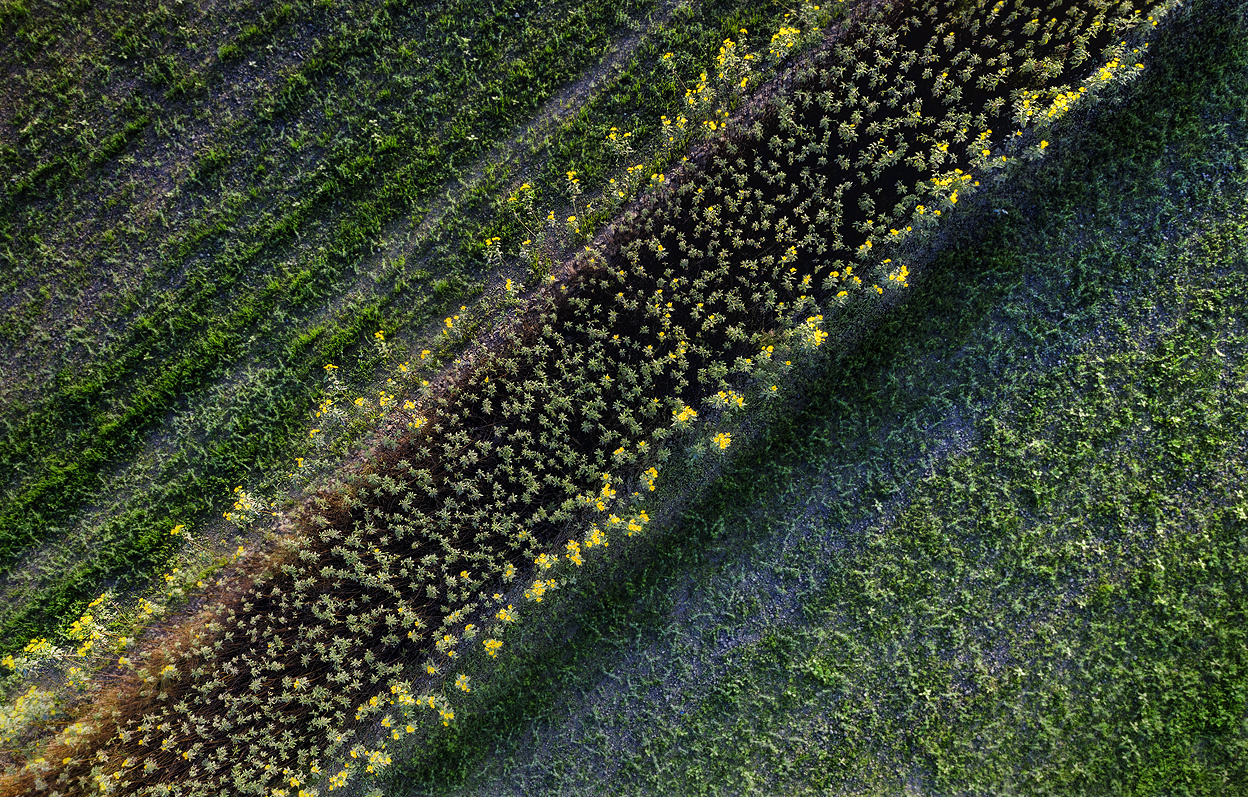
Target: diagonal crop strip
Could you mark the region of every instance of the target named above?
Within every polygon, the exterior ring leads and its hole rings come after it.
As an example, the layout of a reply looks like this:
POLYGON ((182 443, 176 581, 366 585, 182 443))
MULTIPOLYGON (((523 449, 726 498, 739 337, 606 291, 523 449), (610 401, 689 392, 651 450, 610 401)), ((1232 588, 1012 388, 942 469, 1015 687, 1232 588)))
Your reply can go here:
MULTIPOLYGON (((1007 128, 1025 100, 1046 112, 1084 100, 1066 85, 1099 50, 1123 40, 1134 15, 1128 6, 1070 1, 1035 9, 1021 2, 878 6, 854 17, 737 125, 693 155, 691 166, 654 183, 665 185, 616 228, 603 248, 583 255, 569 284, 546 289, 492 350, 427 400, 412 433, 376 456, 360 477, 342 491, 322 493, 301 517, 301 545, 180 648, 149 657, 125 691, 132 699, 115 716, 97 716, 92 750, 69 752, 6 783, 8 792, 38 793, 37 782, 91 792, 152 793, 158 784, 177 784, 181 794, 258 793, 319 778, 332 762, 366 753, 368 771, 385 764, 386 751, 361 748, 370 708, 427 656, 431 669, 455 667, 459 644, 505 613, 489 595, 518 574, 534 601, 555 584, 544 570, 565 547, 569 556, 632 532, 625 495, 653 483, 665 446, 685 442, 695 420, 756 396, 783 375, 786 364, 829 341, 823 318, 853 312, 852 291, 870 299, 906 270, 890 268, 893 239, 952 209, 989 167, 990 130, 1007 128)), ((445 723, 453 714, 446 699, 427 698, 445 723)), ((334 787, 355 771, 347 766, 329 782, 334 787)), ((1095 64, 1114 73, 1116 55, 1095 64)), ((722 431, 714 440, 723 449, 732 439, 722 431)))

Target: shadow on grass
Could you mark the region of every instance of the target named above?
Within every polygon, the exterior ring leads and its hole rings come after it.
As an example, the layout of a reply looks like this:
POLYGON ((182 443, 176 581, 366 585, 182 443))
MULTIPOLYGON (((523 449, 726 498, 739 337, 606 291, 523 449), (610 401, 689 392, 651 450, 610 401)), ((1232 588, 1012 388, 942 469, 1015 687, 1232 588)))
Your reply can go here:
MULTIPOLYGON (((1067 362, 1112 337, 1113 313, 1137 310, 1155 275, 1118 271, 1135 258, 1152 265, 1184 229, 1185 213, 1216 214, 1242 172, 1246 58, 1242 18, 1231 4, 1205 3, 1174 20, 1130 96, 1071 118, 1054 157, 983 197, 951 230, 950 239, 905 304, 881 318, 853 349, 830 358, 826 370, 796 385, 799 400, 726 469, 671 530, 650 537, 583 576, 515 637, 493 683, 480 689, 478 707, 390 775, 391 794, 508 793, 645 793, 651 787, 682 793, 749 792, 801 762, 806 787, 869 790, 964 776, 976 763, 940 729, 917 733, 854 713, 848 675, 828 665, 840 642, 860 655, 870 652, 848 626, 827 636, 845 605, 826 591, 883 561, 869 556, 866 526, 905 508, 915 478, 937 480, 958 454, 977 443, 976 421, 1009 424, 1011 407, 1034 409, 1026 398, 1067 362), (1086 225, 1101 236, 1113 217, 1131 226, 1120 239, 1073 242, 1081 256, 1053 262, 1070 267, 1045 273, 1036 268, 1086 225), (811 731, 804 714, 818 709, 844 719, 842 726, 821 725, 803 741, 778 742, 789 726, 811 731), (896 744, 852 741, 854 715, 865 729, 900 728, 896 744), (914 761, 910 781, 892 765, 914 761), (1218 178, 1189 185, 1192 175, 1212 173, 1218 178)), ((1217 771, 1185 771, 1187 750, 1173 745, 1152 755, 1111 754, 1100 785, 1141 792, 1182 786, 1165 778, 1178 771, 1196 791, 1225 787, 1217 771)), ((1108 570, 1099 594, 1152 594, 1131 579, 1117 584, 1108 570)), ((984 751, 1000 777, 1014 777, 1028 762, 984 751)), ((1052 692, 1029 697, 1037 722, 1047 722, 1052 692)), ((992 714, 1001 708, 966 697, 968 707, 992 714)), ((944 485, 948 500, 977 501, 944 485)), ((883 592, 877 604, 887 620, 891 599, 883 592)), ((1019 744, 1029 757, 1043 755, 1037 744, 1019 744)), ((1102 607, 1132 608, 1105 597, 1102 607)), ((989 483, 1006 494, 1018 485, 989 483)), ((870 627, 868 605, 858 619, 870 627)))

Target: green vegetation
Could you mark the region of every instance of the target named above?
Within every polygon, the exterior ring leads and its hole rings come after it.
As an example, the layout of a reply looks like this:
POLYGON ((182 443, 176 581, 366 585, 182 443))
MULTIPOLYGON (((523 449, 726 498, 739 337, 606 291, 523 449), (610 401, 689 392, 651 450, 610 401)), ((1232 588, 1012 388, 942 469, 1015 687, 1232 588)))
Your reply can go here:
MULTIPOLYGON (((85 368, 57 356, 57 335, 17 334, 14 350, 58 379, 10 384, 9 501, 0 520, 12 629, 46 629, 57 640, 10 641, 8 689, 23 689, 0 730, 29 751, 3 782, 3 793, 301 794, 360 788, 385 771, 392 791, 487 787, 520 733, 593 754, 501 773, 518 787, 660 791, 962 790, 1204 786, 1236 783, 1242 743, 1241 513, 1233 489, 1243 468, 1239 309, 1244 218, 1213 203, 1239 202, 1245 53, 1242 14, 1180 14, 1161 58, 1147 40, 1169 9, 1066 0, 1048 4, 934 2, 913 6, 780 10, 679 6, 643 23, 646 8, 563 7, 552 40, 585 43, 576 57, 546 48, 552 20, 535 11, 515 40, 502 36, 521 10, 297 7, 250 9, 246 28, 196 38, 193 12, 99 18, 126 47, 144 47, 177 22, 180 40, 138 60, 170 110, 226 109, 136 238, 129 296, 85 368), (117 630, 159 613, 150 602, 122 617, 100 580, 143 577, 188 536, 186 525, 232 495, 224 521, 246 528, 277 505, 234 483, 261 473, 259 489, 315 493, 287 513, 283 536, 152 643, 136 647, 117 630), (605 657, 623 676, 599 694, 628 701, 623 713, 593 709, 596 746, 551 725, 605 657), (71 690, 105 661, 114 684, 80 705, 55 739, 34 740, 58 712, 47 688, 25 685, 58 658, 71 690), (240 86, 220 76, 244 63, 260 71, 246 114, 228 112, 240 86), (676 614, 683 620, 639 657, 619 645, 676 614), (1145 129, 1190 149, 1166 172, 1145 129), (374 447, 336 483, 326 478, 366 435, 374 447), (1194 236, 1180 219, 1197 199, 1214 232, 1194 236), (1218 192, 1181 183, 1182 168, 1224 176, 1218 192), (572 81, 604 54, 605 89, 572 81), (246 60, 266 40, 286 66, 246 60), (97 551, 78 561, 58 533, 97 551), (549 97, 576 108, 555 125, 549 97), (33 550, 52 566, 15 569, 33 550), (1201 63, 1204 86, 1180 72, 1201 63)), ((63 138, 22 139, 37 164, 13 156, 5 230, 55 260, 83 247, 97 186, 138 163, 122 154, 155 123, 134 117, 95 150, 63 138), (51 230, 40 208, 72 220, 51 230)), ((53 59, 60 41, 54 11, 5 14, 17 31, 12 59, 53 59)), ((32 298, 12 323, 40 324, 62 272, 41 268, 14 282, 32 298)), ((242 548, 169 573, 170 598, 207 588, 200 573, 243 556, 242 548)), ((63 89, 64 113, 82 117, 87 95, 63 89)))
MULTIPOLYGON (((140 586, 177 551, 167 531, 182 522, 224 537, 229 527, 212 525, 235 486, 246 482, 282 494, 295 457, 302 454, 324 364, 353 362, 345 381, 359 392, 390 377, 366 342, 382 327, 395 347, 438 350, 431 327, 498 279, 500 265, 518 277, 531 267, 516 254, 527 235, 501 198, 522 179, 530 183, 540 207, 562 207, 563 171, 602 175, 619 159, 606 134, 624 119, 640 120, 629 140, 653 169, 666 163, 657 139, 660 115, 675 115, 684 95, 660 55, 673 50, 680 70, 695 71, 708 61, 728 31, 766 23, 780 13, 773 4, 710 3, 662 14, 644 4, 563 4, 537 12, 522 4, 441 3, 412 10, 393 3, 244 5, 226 12, 251 21, 238 31, 220 25, 222 10, 188 4, 114 3, 84 11, 74 6, 15 7, 5 18, 0 65, 15 80, 5 100, 13 110, 0 147, 0 256, 4 262, 3 358, 18 364, 0 382, 0 480, 7 500, 0 514, 1 644, 4 653, 67 627, 102 585, 140 586), (481 241, 500 236, 508 256, 492 260, 481 241), (581 75, 604 70, 593 87, 581 75)), ((525 256, 559 259, 570 242, 546 235, 525 256)))
POLYGON ((1244 535, 1244 270, 1248 262, 1244 133, 1248 126, 1248 59, 1242 18, 1217 5, 1191 9, 1160 40, 1149 71, 1119 104, 1073 116, 1081 129, 1036 170, 1019 173, 961 221, 907 304, 803 385, 803 409, 778 420, 670 528, 574 586, 512 641, 512 660, 457 727, 395 769, 390 794, 597 794, 1013 793, 1242 794, 1245 782, 1244 535))

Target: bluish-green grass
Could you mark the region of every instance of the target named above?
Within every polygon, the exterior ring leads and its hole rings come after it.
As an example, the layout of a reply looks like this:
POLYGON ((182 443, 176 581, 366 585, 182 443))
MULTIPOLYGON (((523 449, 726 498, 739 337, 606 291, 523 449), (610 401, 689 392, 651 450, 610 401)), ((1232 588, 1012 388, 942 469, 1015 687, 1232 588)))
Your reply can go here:
POLYGON ((391 776, 388 794, 608 794, 1005 793, 1238 794, 1248 782, 1248 662, 1245 651, 1248 507, 1242 487, 1248 464, 1248 329, 1244 329, 1248 233, 1248 47, 1242 10, 1211 3, 1181 13, 1155 46, 1139 83, 1115 101, 1071 118, 1051 158, 990 193, 955 228, 908 302, 804 384, 792 408, 669 526, 564 591, 548 613, 530 621, 473 712, 411 755, 391 776))

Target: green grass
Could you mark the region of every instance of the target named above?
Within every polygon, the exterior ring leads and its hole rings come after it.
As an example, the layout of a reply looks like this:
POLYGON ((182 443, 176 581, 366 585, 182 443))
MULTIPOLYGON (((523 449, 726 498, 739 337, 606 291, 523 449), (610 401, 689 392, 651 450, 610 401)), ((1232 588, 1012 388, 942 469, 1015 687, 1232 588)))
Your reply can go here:
MULTIPOLYGON (((1 628, 6 653, 33 637, 57 633, 103 585, 140 586, 176 552, 166 532, 181 521, 218 537, 229 532, 217 519, 240 482, 283 495, 293 458, 303 454, 325 362, 338 362, 356 392, 391 375, 365 342, 384 327, 396 351, 433 349, 439 320, 508 275, 521 278, 532 265, 515 254, 527 231, 503 207, 503 197, 522 180, 534 184, 541 208, 563 208, 559 188, 568 168, 599 182, 622 165, 603 143, 609 127, 633 120, 638 162, 662 164, 673 156, 656 145, 660 113, 674 114, 683 93, 659 62, 661 53, 675 51, 681 75, 701 69, 726 35, 744 26, 763 31, 783 10, 776 4, 710 3, 669 9, 642 2, 620 6, 569 2, 545 9, 448 2, 414 9, 392 3, 244 5, 227 11, 253 23, 219 26, 220 10, 118 2, 90 10, 6 5, 0 67, 14 76, 12 121, 0 142, 0 258, 5 264, 0 349, 20 366, 0 380, 0 480, 6 499, 0 518, 1 628), (507 256, 502 264, 487 264, 482 240, 501 235, 507 256)), ((572 241, 545 240, 546 256, 558 259, 572 241)))
POLYGON ((1246 752, 1245 570, 1245 308, 1248 70, 1243 11, 1212 3, 1186 12, 1154 47, 1148 70, 1123 100, 1074 117, 1054 156, 991 193, 959 224, 909 302, 803 386, 801 403, 683 513, 683 521, 565 589, 547 613, 530 617, 493 683, 480 686, 478 709, 409 759, 388 785, 393 794, 1207 793, 1244 793, 1246 752))

